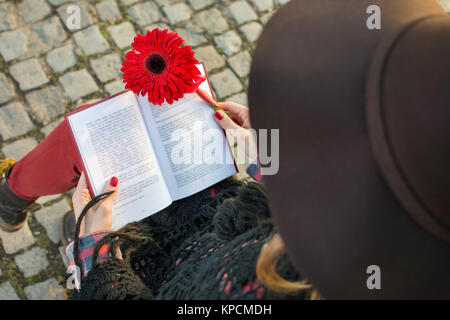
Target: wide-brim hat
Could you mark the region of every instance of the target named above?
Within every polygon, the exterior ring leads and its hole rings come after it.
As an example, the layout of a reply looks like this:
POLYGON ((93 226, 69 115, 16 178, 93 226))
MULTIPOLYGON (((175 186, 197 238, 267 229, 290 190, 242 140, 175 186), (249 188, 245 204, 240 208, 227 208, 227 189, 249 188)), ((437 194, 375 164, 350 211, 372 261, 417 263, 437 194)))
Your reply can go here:
POLYGON ((450 298, 450 17, 436 0, 293 0, 275 13, 264 29, 255 49, 249 84, 249 102, 252 124, 257 129, 280 129, 279 172, 265 177, 269 203, 277 227, 286 245, 288 255, 298 269, 326 299, 364 298, 450 298), (366 21, 378 11, 373 5, 379 8, 381 29, 373 29, 374 20, 366 21))

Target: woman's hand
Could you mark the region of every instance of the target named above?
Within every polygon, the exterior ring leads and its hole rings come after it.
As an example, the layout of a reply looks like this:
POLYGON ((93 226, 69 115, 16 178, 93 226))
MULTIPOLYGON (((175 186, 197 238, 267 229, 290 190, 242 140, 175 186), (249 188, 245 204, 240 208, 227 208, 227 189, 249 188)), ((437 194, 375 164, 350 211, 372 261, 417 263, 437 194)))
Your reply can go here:
MULTIPOLYGON (((115 191, 113 194, 98 203, 89 210, 85 216, 80 227, 80 237, 87 234, 97 231, 111 229, 112 225, 112 206, 119 187, 118 179, 114 177, 109 181, 107 182, 105 187, 104 192, 115 191)), ((76 189, 72 197, 72 200, 74 211, 76 221, 77 221, 82 211, 91 199, 86 179, 83 171, 76 189)))
POLYGON ((227 136, 233 136, 237 142, 240 149, 243 150, 250 160, 250 161, 254 161, 258 156, 256 140, 250 129, 251 129, 249 111, 248 107, 232 102, 228 101, 219 103, 219 106, 230 114, 233 119, 223 112, 218 110, 213 114, 216 121, 226 132, 227 136))

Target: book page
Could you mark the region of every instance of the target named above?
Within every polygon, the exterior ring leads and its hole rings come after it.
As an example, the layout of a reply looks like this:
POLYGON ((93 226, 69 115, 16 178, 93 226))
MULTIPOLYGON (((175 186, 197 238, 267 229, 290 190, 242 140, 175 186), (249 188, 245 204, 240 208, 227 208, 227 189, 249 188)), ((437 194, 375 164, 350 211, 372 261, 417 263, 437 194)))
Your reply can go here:
MULTIPOLYGON (((196 193, 236 173, 233 156, 223 131, 213 118, 214 109, 195 94, 189 94, 172 104, 154 105, 148 102, 147 97, 137 96, 139 105, 156 152, 167 185, 173 200, 177 200, 196 193)), ((212 95, 208 82, 204 81, 201 85, 202 89, 212 95)), ((197 67, 205 74, 202 64, 197 67)))
POLYGON ((113 208, 113 229, 118 229, 130 222, 140 220, 165 208, 172 202, 170 195, 162 174, 135 96, 132 92, 127 92, 69 116, 69 121, 95 195, 101 194, 107 182, 111 177, 115 176, 119 178, 120 186, 113 208))

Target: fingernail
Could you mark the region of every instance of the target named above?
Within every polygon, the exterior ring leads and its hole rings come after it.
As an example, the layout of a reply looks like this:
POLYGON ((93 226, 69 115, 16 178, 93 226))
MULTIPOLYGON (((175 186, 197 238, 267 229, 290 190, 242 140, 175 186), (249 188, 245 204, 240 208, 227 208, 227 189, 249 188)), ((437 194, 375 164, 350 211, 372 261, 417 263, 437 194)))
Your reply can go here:
POLYGON ((214 114, 217 119, 222 120, 224 115, 223 114, 221 111, 218 110, 214 112, 216 113, 214 114))
POLYGON ((118 178, 116 177, 112 177, 110 181, 110 185, 114 187, 116 187, 118 183, 118 178))

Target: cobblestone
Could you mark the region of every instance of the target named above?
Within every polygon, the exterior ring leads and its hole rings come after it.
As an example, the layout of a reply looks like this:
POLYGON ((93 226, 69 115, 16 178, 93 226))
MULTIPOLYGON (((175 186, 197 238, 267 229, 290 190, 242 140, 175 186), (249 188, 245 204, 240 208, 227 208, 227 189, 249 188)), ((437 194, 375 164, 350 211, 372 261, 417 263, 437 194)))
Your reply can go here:
POLYGON ((121 68, 122 62, 118 54, 110 54, 100 58, 91 60, 91 64, 92 68, 100 81, 104 83, 114 79, 118 79, 121 74, 120 70, 121 68))
POLYGON ((25 0, 18 5, 19 12, 23 19, 25 23, 32 23, 40 20, 50 14, 51 10, 50 6, 43 0, 25 0))
POLYGON ((69 17, 72 13, 67 11, 67 8, 72 5, 77 5, 80 10, 80 29, 83 29, 93 24, 93 21, 88 11, 85 6, 85 4, 79 1, 68 3, 67 3, 57 9, 57 11, 61 19, 65 24, 68 30, 72 32, 78 31, 79 29, 74 28, 73 29, 69 23, 72 22, 71 19, 68 19, 69 17))
POLYGON ((62 218, 65 213, 71 210, 71 209, 66 200, 64 199, 48 207, 43 208, 34 214, 39 223, 45 228, 47 233, 49 237, 56 245, 60 240, 59 226, 62 218))
POLYGON ((0 300, 20 300, 17 294, 12 286, 9 282, 4 282, 6 283, 0 284, 0 300))
POLYGON ((244 51, 237 54, 229 59, 229 63, 233 70, 241 77, 246 77, 250 71, 250 67, 252 59, 250 55, 247 51, 244 51))
POLYGON ((52 119, 65 113, 65 106, 66 100, 62 94, 58 91, 56 87, 52 86, 40 90, 34 91, 26 95, 26 99, 31 109, 33 117, 40 123, 45 125, 49 123, 52 119))
POLYGON ((38 143, 37 143, 36 139, 32 138, 26 138, 24 139, 18 140, 14 142, 3 147, 2 150, 6 157, 11 158, 17 160, 19 160, 35 147, 36 147, 38 143))
POLYGON ((34 31, 38 34, 41 39, 47 46, 52 47, 62 42, 66 39, 67 35, 59 19, 54 16, 37 24, 32 27, 34 31))
POLYGON ((103 1, 95 5, 98 13, 103 21, 112 22, 119 20, 122 18, 120 11, 115 1, 113 0, 106 0, 108 1, 103 1))
POLYGON ((146 3, 141 3, 133 6, 128 9, 128 13, 133 20, 140 26, 145 26, 160 20, 161 16, 160 12, 157 6, 152 2, 144 2, 146 3))
POLYGON ((248 21, 255 20, 258 18, 256 14, 250 6, 246 1, 239 1, 237 2, 233 2, 229 7, 229 9, 233 17, 236 21, 239 25, 248 21))
POLYGON ((171 6, 164 6, 163 9, 164 12, 168 18, 170 23, 172 24, 176 24, 190 19, 192 12, 188 5, 184 3, 178 3, 171 6))
POLYGON ((215 37, 215 42, 217 47, 221 49, 228 56, 233 54, 239 51, 242 44, 242 41, 238 34, 235 31, 231 30, 232 31, 228 31, 223 34, 219 36, 215 37))
POLYGON ((20 230, 12 233, 8 233, 0 230, 0 237, 2 241, 3 248, 6 254, 12 254, 32 245, 37 241, 33 236, 27 222, 20 230))
POLYGON ((0 108, 0 134, 4 140, 5 140, 25 134, 33 128, 33 125, 31 121, 22 104, 17 102, 13 102, 0 108))
POLYGON ((192 19, 201 26, 208 34, 212 35, 221 33, 227 30, 229 27, 227 22, 221 13, 217 8, 211 8, 211 9, 200 12, 196 14, 192 19))
POLYGON ((59 78, 59 80, 69 98, 73 101, 75 101, 80 98, 97 91, 98 87, 91 75, 84 69, 82 70, 76 71, 68 73, 59 78))
POLYGON ((130 47, 133 40, 136 35, 136 33, 133 26, 130 22, 125 22, 118 25, 108 27, 108 31, 110 34, 116 46, 121 49, 126 49, 124 48, 130 47))
POLYGON ((0 104, 3 103, 7 102, 14 98, 15 94, 14 92, 14 88, 10 80, 2 73, 0 73, 0 104))
POLYGON ((225 65, 225 61, 218 53, 215 49, 214 47, 209 45, 210 46, 201 47, 196 49, 196 57, 198 61, 202 61, 205 62, 208 72, 221 67, 225 65))
POLYGON ((109 46, 107 42, 104 38, 99 29, 98 26, 92 26, 84 30, 78 32, 74 34, 74 39, 76 43, 83 51, 86 55, 90 55, 104 52, 108 50, 109 46))
POLYGON ((227 69, 219 73, 210 76, 211 83, 217 94, 220 98, 224 98, 230 95, 242 91, 243 87, 238 78, 233 74, 231 70, 227 69))
POLYGON ((125 88, 123 83, 122 80, 116 80, 105 85, 105 88, 110 95, 113 95, 120 92, 124 90, 125 88))
POLYGON ((15 9, 13 4, 9 2, 4 2, 6 3, 0 3, 0 32, 9 30, 13 29, 19 25, 19 19, 17 15, 15 13, 15 9))
POLYGON ((248 42, 255 42, 258 38, 263 28, 259 23, 255 22, 251 22, 249 23, 244 25, 240 27, 240 30, 244 35, 248 42))
POLYGON ((29 286, 24 289, 26 295, 29 300, 63 300, 64 296, 63 289, 55 278, 51 278, 51 279, 29 286))
POLYGON ((22 30, 18 29, 17 30, 5 32, 0 34, 0 53, 5 61, 7 62, 21 57, 27 53, 27 38, 25 34, 22 30))
POLYGON ((19 84, 22 91, 24 91, 32 89, 37 88, 49 82, 49 80, 42 68, 41 64, 39 63, 38 59, 34 58, 16 64, 10 67, 10 72, 12 76, 19 84))
POLYGON ((15 257, 15 262, 22 271, 25 277, 29 277, 34 276, 38 274, 43 270, 49 266, 49 263, 46 256, 47 252, 44 248, 36 247, 28 251, 15 257))
POLYGON ((73 46, 67 45, 62 47, 54 49, 47 54, 46 61, 50 65, 54 72, 60 72, 64 71, 73 66, 77 63, 77 59, 73 51, 73 46))

